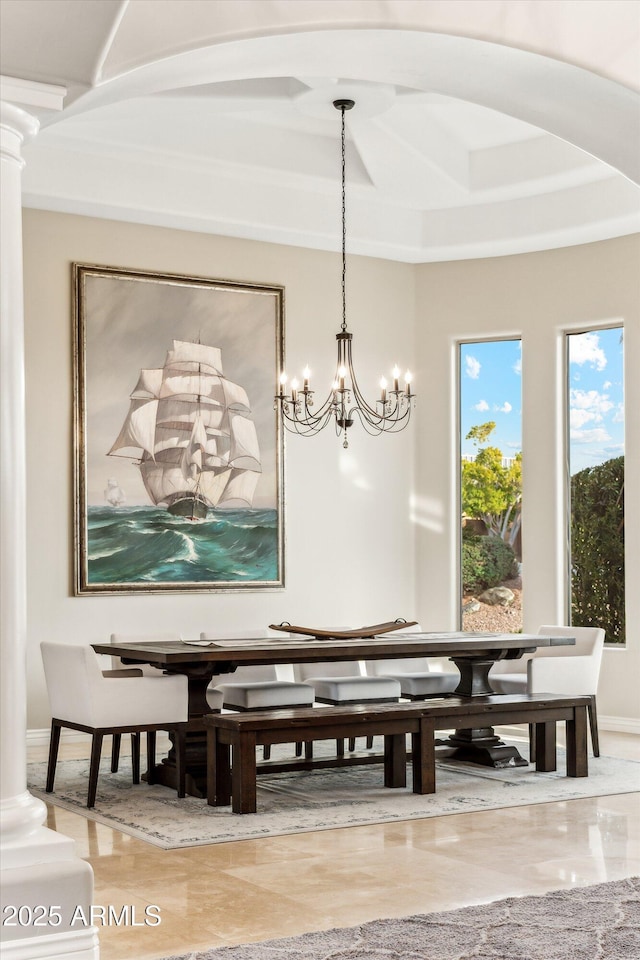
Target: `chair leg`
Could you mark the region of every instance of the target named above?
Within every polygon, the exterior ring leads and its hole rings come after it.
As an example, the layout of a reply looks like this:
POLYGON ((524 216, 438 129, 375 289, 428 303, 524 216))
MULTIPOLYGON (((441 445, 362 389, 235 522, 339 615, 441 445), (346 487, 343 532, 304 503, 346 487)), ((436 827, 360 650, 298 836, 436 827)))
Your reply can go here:
POLYGON ((372 749, 374 740, 373 736, 370 736, 366 738, 366 749, 372 749))
POLYGON ((589 724, 591 733, 591 737, 594 757, 599 757, 600 755, 596 702, 596 696, 592 694, 588 708, 589 724))
POLYGON ((147 732, 147 783, 151 785, 155 782, 156 745, 156 730, 151 730, 147 732))
POLYGON ((92 808, 95 804, 99 769, 103 738, 102 732, 94 732, 92 736, 92 741, 89 780, 87 807, 92 808))
POLYGON ((344 739, 336 739, 336 751, 337 757, 344 757, 344 739))
POLYGON ((351 752, 355 751, 356 743, 356 739, 357 738, 353 737, 348 739, 348 748, 349 752, 351 752))
POLYGON ((267 744, 266 743, 263 747, 263 759, 265 760, 269 760, 271 755, 271 745, 267 744))
POLYGON ((304 745, 304 755, 305 759, 313 759, 313 741, 306 741, 304 745))
POLYGON ((140 784, 140 733, 131 733, 132 765, 133 777, 132 775, 133 784, 140 784))
POLYGON ((302 742, 296 742, 295 747, 295 755, 296 757, 300 757, 302 756, 303 746, 302 742))
POLYGON ((46 785, 45 791, 50 794, 54 788, 55 771, 56 767, 61 730, 60 724, 52 720, 51 729, 48 765, 46 785))
POLYGON ((177 795, 180 800, 186 796, 186 737, 184 729, 178 727, 174 732, 174 744, 176 765, 177 785, 177 795))
POLYGON ((121 734, 114 733, 112 736, 112 745, 111 768, 112 773, 118 772, 121 743, 121 734))

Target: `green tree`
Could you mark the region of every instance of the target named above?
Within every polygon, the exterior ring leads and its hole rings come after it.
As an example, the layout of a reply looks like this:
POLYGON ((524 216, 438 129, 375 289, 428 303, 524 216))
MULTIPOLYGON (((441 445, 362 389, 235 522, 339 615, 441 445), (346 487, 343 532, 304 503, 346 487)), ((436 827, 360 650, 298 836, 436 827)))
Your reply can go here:
POLYGON ((624 457, 620 456, 576 473, 571 479, 571 590, 572 624, 579 626, 597 625, 605 628, 607 643, 625 643, 625 564, 624 541, 624 457))
POLYGON ((474 462, 462 462, 462 509, 466 516, 483 520, 489 534, 500 538, 513 547, 521 526, 522 472, 522 458, 519 452, 510 466, 503 466, 503 453, 496 447, 479 445, 487 442, 496 425, 493 420, 472 428, 466 436, 479 448, 474 462))

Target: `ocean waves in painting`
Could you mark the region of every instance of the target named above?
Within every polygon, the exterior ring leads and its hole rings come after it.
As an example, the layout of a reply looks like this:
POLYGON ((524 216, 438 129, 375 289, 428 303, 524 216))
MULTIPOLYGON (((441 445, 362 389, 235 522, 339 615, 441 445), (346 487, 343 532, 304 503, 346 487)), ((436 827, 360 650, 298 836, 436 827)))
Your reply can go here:
POLYGON ((90 584, 149 584, 278 582, 278 527, 276 510, 255 509, 211 511, 206 519, 194 521, 172 515, 163 509, 151 507, 88 507, 87 526, 88 558, 88 580, 90 584))

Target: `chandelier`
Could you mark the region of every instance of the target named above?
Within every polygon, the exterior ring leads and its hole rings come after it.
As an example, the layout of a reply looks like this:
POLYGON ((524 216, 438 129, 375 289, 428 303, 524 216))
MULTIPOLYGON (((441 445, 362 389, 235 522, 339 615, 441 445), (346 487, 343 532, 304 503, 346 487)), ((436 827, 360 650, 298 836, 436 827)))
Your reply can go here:
POLYGON ((297 379, 292 379, 287 390, 288 376, 281 371, 274 407, 279 408, 283 423, 288 430, 303 436, 314 436, 333 421, 337 436, 343 436, 343 447, 348 448, 348 432, 357 417, 364 428, 371 435, 399 432, 409 423, 415 397, 411 390, 412 374, 407 370, 400 387, 400 372, 397 366, 393 369, 391 388, 384 376, 380 381, 380 396, 371 403, 366 400, 358 384, 353 364, 352 350, 353 334, 347 331, 346 312, 346 179, 345 112, 356 105, 352 99, 339 99, 332 102, 335 108, 341 111, 342 247, 342 322, 340 332, 336 334, 337 348, 337 361, 335 377, 325 400, 316 408, 314 401, 314 392, 310 387, 310 371, 308 367, 303 370, 302 389, 297 379))

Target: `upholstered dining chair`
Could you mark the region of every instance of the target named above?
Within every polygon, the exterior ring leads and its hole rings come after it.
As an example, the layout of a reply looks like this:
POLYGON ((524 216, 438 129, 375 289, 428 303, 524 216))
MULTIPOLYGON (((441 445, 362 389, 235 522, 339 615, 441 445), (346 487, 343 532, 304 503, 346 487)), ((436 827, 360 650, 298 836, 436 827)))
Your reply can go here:
MULTIPOLYGON (((142 676, 157 677, 161 675, 158 669, 150 664, 140 664, 135 667, 128 666, 122 662, 121 658, 114 656, 109 658, 101 658, 110 663, 110 668, 102 670, 104 677, 115 678, 142 676)), ((175 633, 162 633, 154 632, 146 634, 131 634, 111 633, 109 642, 116 644, 122 642, 131 642, 180 641, 180 635, 175 633)), ((113 733, 112 738, 111 772, 118 772, 121 746, 121 734, 113 733)), ((132 753, 134 749, 134 739, 136 735, 132 733, 132 753)))
MULTIPOLYGON (((308 685, 298 682, 279 679, 277 664, 239 666, 234 673, 216 676, 207 689, 207 702, 215 709, 223 708, 232 711, 250 711, 264 709, 284 709, 301 706, 306 707, 312 706, 314 701, 314 692, 308 685)), ((200 636, 201 640, 253 640, 276 635, 263 628, 254 630, 202 632, 200 636)), ((270 759, 270 746, 263 746, 263 759, 270 759)), ((296 743, 296 756, 302 753, 302 743, 296 743)), ((286 670, 286 665, 280 668, 286 670)))
POLYGON ((563 646, 539 648, 534 653, 515 660, 498 661, 492 668, 489 675, 492 687, 499 693, 547 693, 590 696, 590 703, 588 709, 591 738, 594 756, 600 756, 597 719, 596 696, 605 637, 604 629, 597 627, 588 627, 545 625, 538 628, 539 635, 575 637, 575 646, 563 646))
MULTIPOLYGON (((400 683, 402 699, 419 700, 441 696, 454 692, 460 680, 459 672, 454 668, 450 671, 439 669, 433 669, 433 663, 430 658, 423 657, 419 658, 405 658, 365 661, 365 669, 368 676, 381 676, 394 678, 400 683)), ((422 629, 419 623, 402 631, 408 633, 421 633, 422 629)))
MULTIPOLYGON (((361 661, 336 661, 338 662, 303 663, 294 665, 294 676, 314 689, 316 702, 333 705, 392 702, 398 702, 401 694, 401 688, 398 680, 385 676, 366 676, 361 661)), ((344 741, 338 740, 337 745, 338 757, 344 754, 344 741)), ((349 738, 348 747, 351 752, 355 749, 355 738, 349 738)), ((311 756, 312 744, 307 744, 307 756, 311 756)), ((366 743, 368 750, 372 745, 372 738, 368 737, 366 743)))
MULTIPOLYGON (((132 734, 133 783, 140 782, 140 732, 147 732, 148 777, 152 780, 155 763, 155 739, 157 730, 177 730, 188 721, 188 679, 183 675, 150 677, 138 675, 136 671, 116 671, 120 676, 104 676, 97 656, 90 646, 45 641, 40 644, 52 717, 46 792, 53 792, 61 729, 65 727, 91 733, 92 741, 87 806, 93 807, 95 802, 102 744, 105 735, 132 734)), ((178 796, 185 796, 185 760, 181 745, 182 737, 176 737, 176 762, 178 773, 178 796)))

